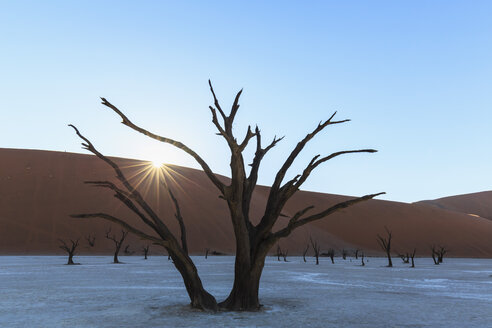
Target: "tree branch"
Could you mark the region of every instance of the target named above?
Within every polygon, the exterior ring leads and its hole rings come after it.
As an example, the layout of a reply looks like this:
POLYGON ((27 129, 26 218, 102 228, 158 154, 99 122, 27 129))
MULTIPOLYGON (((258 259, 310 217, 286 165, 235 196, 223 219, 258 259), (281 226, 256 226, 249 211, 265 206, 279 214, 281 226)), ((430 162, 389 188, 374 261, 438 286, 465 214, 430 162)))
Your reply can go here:
MULTIPOLYGON (((339 203, 323 211, 313 215, 300 219, 300 216, 298 217, 294 216, 294 217, 290 219, 288 225, 284 228, 274 233, 273 236, 277 238, 287 237, 293 230, 308 223, 325 218, 327 216, 342 209, 349 207, 356 204, 373 198, 379 195, 385 194, 383 191, 382 193, 372 194, 353 199, 339 203)), ((304 211, 309 208, 309 207, 297 212, 298 213, 304 211)), ((302 217, 305 212, 301 214, 302 217)))
POLYGON ((119 225, 128 231, 142 238, 153 242, 154 243, 161 245, 165 247, 169 245, 169 243, 167 240, 163 240, 147 234, 135 228, 124 221, 113 216, 109 215, 105 213, 92 213, 88 214, 81 214, 69 215, 73 218, 101 218, 119 225))
POLYGON ((182 143, 169 138, 163 137, 148 131, 136 125, 127 118, 117 107, 113 105, 104 98, 100 98, 102 99, 102 104, 113 110, 116 113, 122 118, 122 123, 136 131, 141 133, 153 139, 166 143, 170 144, 184 151, 194 158, 202 168, 214 185, 223 193, 224 189, 224 185, 217 177, 212 171, 208 165, 198 154, 188 147, 182 143))

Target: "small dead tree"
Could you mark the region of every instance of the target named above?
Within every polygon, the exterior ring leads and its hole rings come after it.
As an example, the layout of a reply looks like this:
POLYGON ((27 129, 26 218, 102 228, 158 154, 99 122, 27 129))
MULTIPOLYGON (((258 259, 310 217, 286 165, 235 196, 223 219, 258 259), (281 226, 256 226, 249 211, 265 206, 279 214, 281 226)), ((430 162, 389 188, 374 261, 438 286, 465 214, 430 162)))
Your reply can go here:
POLYGON ((361 254, 361 266, 365 266, 364 258, 365 256, 363 252, 361 254))
POLYGON ((277 260, 280 261, 280 257, 282 256, 282 251, 280 245, 277 245, 276 256, 277 256, 277 260))
POLYGON ((385 229, 387 233, 387 238, 382 237, 378 233, 377 238, 378 242, 381 247, 385 252, 387 256, 388 260, 388 267, 392 267, 391 250, 391 244, 392 234, 390 230, 386 227, 385 228, 385 229))
POLYGON ((360 251, 361 250, 357 249, 354 251, 355 259, 358 259, 358 255, 360 251))
POLYGON ((110 240, 114 242, 115 246, 114 256, 113 263, 117 264, 120 263, 118 259, 118 255, 122 245, 124 241, 128 234, 128 231, 124 230, 121 231, 121 237, 117 238, 115 234, 111 235, 111 228, 106 231, 105 237, 110 240))
POLYGON ((346 260, 347 255, 347 251, 344 249, 342 249, 342 259, 345 260, 346 260))
POLYGON ((334 264, 335 250, 333 248, 329 248, 331 249, 328 249, 327 253, 326 253, 327 255, 330 259, 333 265, 334 264))
POLYGON ((437 251, 438 262, 441 263, 443 263, 443 259, 444 255, 449 251, 442 246, 441 245, 437 251))
POLYGON ((410 263, 410 254, 408 253, 402 254, 398 253, 397 255, 401 258, 402 262, 406 264, 410 263))
POLYGON ((306 262, 306 255, 310 247, 310 246, 308 243, 307 245, 303 252, 303 261, 306 262))
POLYGON ((84 238, 87 240, 87 241, 90 247, 94 247, 95 246, 95 242, 96 238, 95 235, 90 234, 84 238))
POLYGON ((210 250, 211 249, 207 248, 205 250, 205 259, 209 258, 208 257, 208 255, 210 250))
POLYGON ((415 266, 414 260, 416 252, 416 248, 414 248, 414 249, 411 255, 410 254, 411 262, 411 267, 414 268, 415 266))
POLYGON ((116 197, 135 213, 157 235, 150 235, 130 225, 126 221, 105 213, 89 213, 72 215, 76 218, 101 218, 116 223, 140 237, 161 245, 166 248, 173 258, 175 266, 181 274, 193 307, 202 309, 215 311, 219 308, 227 310, 246 310, 255 311, 260 308, 259 296, 259 286, 265 260, 271 249, 280 239, 288 237, 293 231, 307 224, 324 218, 338 211, 371 199, 384 193, 371 194, 346 200, 328 207, 313 211, 314 206, 309 206, 299 209, 283 227, 273 231, 285 205, 299 190, 315 169, 326 162, 342 155, 358 153, 375 153, 375 149, 344 150, 325 155, 315 155, 300 174, 292 178, 286 177, 289 169, 307 144, 326 127, 347 122, 350 120, 334 120, 335 113, 326 120, 321 122, 296 145, 279 168, 270 187, 265 209, 258 223, 250 219, 250 209, 261 163, 265 155, 284 138, 274 138, 267 146, 263 145, 260 129, 248 127, 244 138, 238 138, 233 131, 234 121, 239 108, 239 99, 243 90, 238 92, 233 102, 229 115, 223 110, 209 81, 210 90, 213 97, 213 106, 209 106, 212 117, 212 122, 230 150, 229 160, 231 171, 230 180, 227 184, 215 174, 205 160, 189 147, 179 141, 153 133, 132 122, 122 111, 104 98, 102 104, 117 114, 126 126, 153 139, 176 147, 194 158, 227 204, 235 238, 235 250, 234 283, 228 297, 218 304, 215 298, 204 289, 194 264, 184 247, 185 243, 180 244, 165 222, 156 214, 138 191, 127 179, 116 163, 96 150, 92 143, 72 125, 78 136, 84 141, 82 146, 113 167, 117 175, 117 179, 124 185, 123 189, 108 181, 88 182, 97 186, 110 189, 116 193, 116 197), (243 153, 252 139, 256 139, 254 155, 247 169, 243 153))
POLYGON ((133 255, 134 253, 134 251, 132 251, 129 249, 130 245, 129 244, 127 245, 126 246, 124 250, 124 254, 127 256, 133 255))
POLYGON ((439 259, 437 258, 438 254, 437 250, 435 245, 433 245, 431 246, 431 250, 432 260, 433 260, 435 265, 439 265, 439 259))
POLYGON ((147 246, 143 246, 142 248, 144 255, 144 259, 147 260, 148 258, 148 254, 150 249, 150 245, 145 245, 147 246))
POLYGON ((58 247, 60 248, 68 253, 68 260, 67 265, 72 265, 77 264, 73 262, 73 257, 75 253, 76 248, 79 246, 79 239, 75 240, 75 241, 71 239, 70 238, 71 246, 67 245, 67 244, 64 240, 60 239, 57 239, 63 244, 58 247))
POLYGON ((319 257, 321 248, 319 244, 311 238, 310 237, 310 241, 313 251, 314 251, 314 255, 316 259, 316 265, 319 265, 319 257))

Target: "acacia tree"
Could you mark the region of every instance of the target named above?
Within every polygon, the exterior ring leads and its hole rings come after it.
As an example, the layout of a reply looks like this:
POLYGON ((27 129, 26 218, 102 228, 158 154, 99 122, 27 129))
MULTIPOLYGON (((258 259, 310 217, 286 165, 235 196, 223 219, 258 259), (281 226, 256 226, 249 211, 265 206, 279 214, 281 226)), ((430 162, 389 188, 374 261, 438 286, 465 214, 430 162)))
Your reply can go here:
POLYGON ((306 255, 310 247, 310 246, 308 243, 307 245, 303 252, 303 261, 306 262, 306 255))
POLYGON ((79 137, 84 141, 83 147, 97 156, 113 167, 125 189, 120 188, 111 182, 101 181, 94 184, 115 191, 115 196, 134 212, 146 225, 153 229, 158 236, 149 235, 129 225, 126 221, 105 213, 96 213, 73 215, 79 218, 99 217, 116 223, 142 238, 147 239, 166 248, 182 276, 193 307, 215 310, 219 307, 230 310, 256 310, 261 308, 258 295, 260 280, 266 256, 270 250, 280 239, 288 236, 296 229, 308 223, 322 219, 342 209, 373 198, 383 193, 372 194, 344 201, 313 213, 312 205, 300 209, 291 216, 287 224, 274 232, 273 227, 278 220, 286 203, 299 189, 318 166, 338 156, 354 153, 375 153, 375 149, 346 150, 333 153, 325 156, 317 155, 313 157, 302 172, 289 180, 285 179, 288 170, 309 141, 328 126, 344 123, 350 120, 334 121, 335 112, 328 120, 320 123, 298 143, 283 163, 276 174, 267 199, 267 204, 259 223, 255 224, 250 220, 250 211, 252 196, 256 186, 260 164, 265 155, 283 139, 275 137, 268 145, 263 146, 261 132, 257 126, 253 131, 249 125, 244 137, 239 142, 233 132, 233 123, 239 108, 239 99, 243 90, 238 91, 228 116, 223 110, 209 81, 210 90, 213 96, 214 106, 209 106, 212 116, 212 122, 229 147, 231 173, 230 182, 226 184, 217 177, 204 159, 193 150, 181 142, 151 132, 134 123, 114 105, 102 98, 102 104, 120 116, 124 125, 151 138, 171 145, 185 152, 194 158, 227 204, 235 237, 236 251, 233 287, 228 297, 217 305, 216 299, 204 289, 196 269, 187 252, 163 221, 151 208, 136 189, 128 181, 116 163, 99 153, 89 140, 85 137, 72 125, 79 137), (256 141, 256 150, 247 173, 243 152, 254 137, 256 141))
POLYGON ((95 245, 96 236, 91 234, 90 234, 85 237, 85 238, 87 241, 90 247, 94 247, 95 245))
POLYGON ((70 238, 71 246, 67 245, 67 244, 64 240, 60 239, 58 240, 63 244, 58 247, 60 248, 68 253, 68 258, 67 265, 72 265, 77 264, 73 262, 73 257, 75 253, 76 248, 79 246, 79 239, 75 240, 75 241, 71 239, 70 238))

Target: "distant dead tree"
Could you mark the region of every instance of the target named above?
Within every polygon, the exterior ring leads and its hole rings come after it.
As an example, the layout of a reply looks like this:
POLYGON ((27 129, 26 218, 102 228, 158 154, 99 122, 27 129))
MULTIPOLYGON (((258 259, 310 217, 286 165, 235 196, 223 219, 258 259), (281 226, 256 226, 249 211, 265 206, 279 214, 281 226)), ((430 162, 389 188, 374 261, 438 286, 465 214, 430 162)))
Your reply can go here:
POLYGON ((147 246, 143 246, 142 248, 144 255, 144 259, 146 260, 148 259, 148 255, 150 247, 150 245, 145 245, 147 246))
POLYGON ((431 253, 433 261, 435 265, 439 265, 440 262, 439 261, 437 255, 438 257, 438 252, 434 244, 433 246, 432 244, 431 249, 431 253))
POLYGON ((387 238, 382 237, 378 233, 377 238, 378 242, 381 247, 385 252, 387 256, 388 260, 388 267, 392 267, 391 250, 391 244, 392 234, 390 230, 386 227, 385 228, 385 229, 387 233, 387 238))
POLYGON ((319 265, 319 257, 321 248, 319 244, 311 238, 310 237, 310 241, 313 251, 314 251, 314 255, 316 259, 316 265, 319 265))
POLYGON ((439 265, 437 264, 443 263, 443 258, 444 256, 448 251, 445 247, 441 246, 437 247, 434 245, 431 246, 431 247, 433 262, 434 260, 434 264, 439 265))
POLYGON ((361 250, 357 249, 354 251, 355 257, 355 259, 358 259, 358 255, 360 251, 361 250))
POLYGON ((277 245, 276 254, 278 262, 279 260, 280 262, 280 258, 282 255, 282 251, 280 245, 277 245))
POLYGON ((75 241, 71 239, 70 238, 71 246, 67 245, 67 244, 64 240, 60 239, 57 239, 63 244, 58 247, 60 248, 68 253, 68 260, 67 265, 72 265, 77 264, 73 262, 73 257, 75 253, 76 248, 79 246, 79 239, 75 240, 75 241))
POLYGON ((105 237, 108 239, 113 241, 115 245, 114 258, 113 263, 117 263, 116 264, 120 263, 118 259, 118 255, 124 240, 128 234, 128 231, 124 230, 121 231, 121 237, 118 239, 115 235, 111 235, 111 228, 106 231, 105 237))
POLYGON ((95 246, 95 242, 96 238, 95 235, 90 234, 85 237, 85 238, 87 241, 90 247, 94 247, 95 246))
POLYGON ((309 243, 304 250, 303 253, 303 261, 306 262, 306 255, 310 247, 309 243))
POLYGON ((448 250, 444 248, 446 247, 440 246, 437 252, 438 258, 439 263, 443 263, 443 259, 444 255, 448 252, 448 250))
POLYGON ((208 255, 210 250, 211 249, 207 248, 205 250, 205 259, 209 258, 208 257, 208 255))
POLYGON ((250 209, 261 163, 265 155, 284 138, 274 138, 267 146, 262 145, 260 129, 248 127, 244 138, 238 138, 233 132, 234 121, 239 108, 239 99, 243 90, 238 92, 233 102, 229 115, 223 110, 209 81, 210 90, 212 94, 214 106, 209 106, 212 116, 212 122, 230 150, 229 164, 231 169, 230 180, 226 183, 216 175, 202 157, 183 143, 151 132, 134 123, 119 109, 103 97, 102 104, 114 112, 121 118, 124 125, 155 140, 174 146, 193 157, 203 170, 229 208, 230 218, 235 238, 235 251, 234 282, 228 297, 220 303, 208 292, 204 288, 195 265, 185 249, 185 243, 180 243, 166 224, 149 205, 137 189, 130 183, 116 163, 96 150, 93 144, 72 125, 76 133, 83 141, 83 147, 107 163, 115 170, 119 183, 123 184, 123 189, 109 181, 97 181, 87 182, 97 186, 107 188, 115 192, 115 196, 140 218, 149 227, 154 231, 156 235, 150 235, 129 224, 124 220, 105 213, 92 213, 78 214, 71 216, 77 218, 101 218, 117 224, 142 238, 163 246, 167 249, 184 281, 192 307, 202 309, 215 311, 219 308, 226 310, 256 310, 260 309, 259 294, 260 280, 265 260, 271 249, 280 239, 288 237, 293 231, 307 224, 324 218, 340 210, 371 199, 383 193, 372 194, 350 199, 313 212, 314 205, 301 208, 290 217, 285 225, 274 230, 285 205, 296 193, 316 168, 332 159, 346 154, 363 153, 375 153, 375 149, 344 150, 323 156, 315 155, 300 174, 292 178, 286 177, 290 167, 308 143, 328 126, 344 123, 350 120, 334 120, 335 113, 325 121, 320 122, 315 128, 296 144, 273 178, 273 182, 269 189, 264 212, 257 223, 250 219, 250 209), (247 173, 247 165, 243 153, 252 139, 256 140, 255 151, 247 173))
POLYGON ((124 250, 124 254, 128 256, 133 255, 134 253, 134 251, 132 251, 129 249, 130 245, 128 244, 127 244, 124 250))
POLYGON ((408 253, 403 254, 397 253, 397 254, 401 259, 403 263, 408 264, 410 261, 410 254, 408 253))
POLYGON ((332 248, 331 248, 325 253, 322 254, 325 255, 329 257, 332 263, 333 264, 334 264, 335 250, 332 248))
POLYGON ((347 251, 344 249, 342 249, 342 259, 345 260, 346 260, 347 255, 347 251))
POLYGON ((361 254, 361 266, 365 266, 364 257, 365 257, 363 251, 361 254))
POLYGON ((411 255, 410 254, 411 262, 411 267, 414 268, 415 266, 414 260, 416 252, 416 248, 414 248, 414 249, 411 255))
POLYGON ((277 260, 280 261, 280 257, 282 257, 284 262, 287 262, 287 257, 288 251, 286 250, 282 250, 280 246, 281 245, 277 245, 277 250, 276 252, 277 260))

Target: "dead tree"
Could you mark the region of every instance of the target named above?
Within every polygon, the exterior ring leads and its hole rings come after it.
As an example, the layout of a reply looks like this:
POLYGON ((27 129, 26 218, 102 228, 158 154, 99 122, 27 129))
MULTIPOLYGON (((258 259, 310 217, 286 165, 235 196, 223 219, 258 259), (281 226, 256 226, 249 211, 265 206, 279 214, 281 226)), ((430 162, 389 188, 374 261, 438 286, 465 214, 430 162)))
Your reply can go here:
POLYGON ((124 250, 124 254, 127 256, 133 255, 134 253, 134 251, 132 251, 129 249, 130 245, 129 244, 127 245, 126 246, 124 250))
POLYGON ((306 255, 310 247, 310 245, 308 244, 303 252, 303 261, 306 262, 306 255))
POLYGON ((439 263, 438 255, 439 255, 438 251, 435 246, 436 245, 432 245, 431 248, 431 253, 433 261, 435 265, 439 265, 440 261, 439 263))
POLYGON ((121 236, 119 239, 114 235, 110 235, 112 229, 108 229, 108 231, 106 231, 105 237, 108 239, 113 241, 115 245, 115 247, 113 263, 117 264, 120 263, 118 259, 118 255, 124 240, 128 234, 128 231, 124 230, 121 231, 121 236))
POLYGON ((361 266, 365 266, 364 258, 365 256, 363 252, 361 254, 361 266))
POLYGON ((331 248, 325 253, 323 253, 323 255, 328 256, 330 259, 332 263, 333 264, 334 264, 335 250, 332 248, 331 248))
POLYGON ((400 257, 403 263, 408 264, 410 261, 410 254, 408 253, 402 254, 398 253, 397 255, 400 257))
POLYGON ((70 238, 71 246, 68 246, 66 242, 64 240, 60 239, 57 239, 63 244, 58 247, 60 248, 68 253, 68 260, 67 265, 72 265, 77 264, 73 262, 73 257, 75 253, 76 248, 79 246, 79 239, 75 240, 75 241, 71 239, 70 238))
POLYGON ((437 251, 438 262, 441 263, 443 263, 443 259, 444 255, 449 251, 442 246, 441 245, 437 251))
POLYGON ((313 250, 314 251, 314 255, 316 259, 316 265, 319 265, 319 260, 320 250, 321 250, 320 246, 317 242, 312 240, 314 239, 310 238, 310 242, 313 250))
POLYGON ((144 253, 144 259, 146 260, 148 259, 148 255, 150 247, 150 245, 145 245, 147 246, 143 246, 142 249, 144 253))
MULTIPOLYGON (((284 138, 275 138, 267 145, 263 147, 260 129, 248 127, 245 136, 239 140, 233 133, 234 120, 239 108, 239 100, 242 90, 236 94, 229 116, 224 112, 209 81, 210 88, 213 98, 214 106, 209 106, 213 123, 230 150, 230 179, 228 185, 216 175, 202 157, 183 143, 151 132, 134 123, 114 105, 102 97, 102 104, 119 115, 123 124, 134 130, 158 141, 169 144, 185 152, 195 159, 217 190, 220 196, 227 204, 234 233, 236 250, 233 287, 227 299, 219 304, 222 309, 233 310, 256 310, 260 308, 258 292, 265 259, 272 247, 282 238, 289 236, 294 230, 311 222, 322 219, 340 210, 373 198, 383 193, 372 194, 346 200, 314 212, 311 205, 300 209, 288 220, 287 224, 274 232, 273 228, 277 222, 286 203, 301 187, 315 169, 322 164, 341 155, 357 153, 375 153, 374 149, 347 150, 339 151, 325 156, 317 155, 311 159, 301 174, 286 179, 287 172, 308 142, 328 126, 344 123, 350 120, 334 121, 335 112, 328 120, 321 122, 296 145, 279 169, 270 188, 265 209, 258 223, 253 223, 250 218, 250 210, 253 192, 256 186, 260 164, 267 152, 284 138), (256 139, 256 148, 248 174, 243 152, 252 139, 256 139)), ((165 223, 152 209, 137 190, 128 181, 120 169, 114 162, 97 151, 90 141, 86 138, 72 125, 79 137, 84 141, 82 146, 113 167, 117 174, 117 178, 123 184, 124 190, 109 181, 91 182, 95 185, 113 190, 116 197, 124 203, 148 226, 158 235, 149 235, 131 226, 124 220, 105 213, 78 214, 73 217, 82 218, 99 217, 119 224, 140 237, 161 245, 169 251, 179 272, 181 273, 193 307, 214 310, 218 308, 215 298, 205 291, 192 260, 165 223)))
POLYGON ((411 255, 410 254, 411 262, 411 267, 414 268, 415 266, 414 260, 416 252, 416 251, 415 247, 414 249, 411 255))
POLYGON ((354 251, 355 259, 358 259, 358 255, 360 251, 361 250, 357 249, 354 251))
POLYGON ((386 227, 385 228, 385 229, 387 233, 387 238, 382 237, 378 233, 377 238, 378 242, 381 247, 385 252, 387 256, 388 260, 388 267, 392 267, 391 250, 391 244, 392 234, 390 230, 386 227))
POLYGON ((282 251, 280 245, 277 245, 276 256, 277 256, 277 260, 280 261, 280 257, 282 256, 282 251))
POLYGON ((342 259, 345 260, 346 260, 347 255, 347 251, 344 249, 342 249, 342 259))
POLYGON ((211 249, 207 248, 205 250, 205 259, 207 259, 208 258, 208 254, 210 250, 211 249))
POLYGON ((87 240, 87 241, 90 247, 94 247, 95 246, 95 242, 96 238, 95 235, 90 234, 84 238, 87 240))

